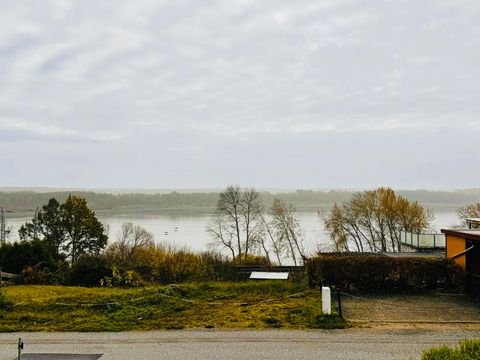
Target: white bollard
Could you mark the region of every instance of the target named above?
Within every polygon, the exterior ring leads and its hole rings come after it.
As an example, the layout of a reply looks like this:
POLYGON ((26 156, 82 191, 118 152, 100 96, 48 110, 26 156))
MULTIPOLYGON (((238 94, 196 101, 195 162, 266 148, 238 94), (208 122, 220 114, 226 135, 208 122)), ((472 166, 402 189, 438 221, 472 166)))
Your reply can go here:
POLYGON ((323 314, 331 314, 331 291, 329 287, 322 287, 322 310, 323 314))

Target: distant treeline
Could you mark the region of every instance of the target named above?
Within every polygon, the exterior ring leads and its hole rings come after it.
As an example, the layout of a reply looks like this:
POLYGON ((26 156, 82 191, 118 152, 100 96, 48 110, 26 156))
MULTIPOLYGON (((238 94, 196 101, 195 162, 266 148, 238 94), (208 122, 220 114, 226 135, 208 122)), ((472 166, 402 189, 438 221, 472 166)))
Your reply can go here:
MULTIPOLYGON (((89 207, 95 210, 134 211, 139 209, 146 210, 214 211, 220 193, 214 192, 206 192, 184 193, 174 191, 169 193, 153 194, 132 193, 128 194, 115 194, 84 191, 39 192, 29 191, 16 191, 12 192, 0 192, 0 204, 5 210, 14 212, 31 211, 46 204, 50 198, 55 198, 61 203, 65 201, 70 193, 86 199, 89 207)), ((261 192, 262 202, 270 205, 275 197, 292 204, 299 210, 329 210, 331 205, 349 200, 354 191, 334 190, 330 191, 298 190, 297 191, 281 193, 261 192)), ((427 208, 455 208, 476 202, 480 202, 480 188, 474 189, 451 191, 401 190, 396 192, 412 201, 417 201, 427 208)))

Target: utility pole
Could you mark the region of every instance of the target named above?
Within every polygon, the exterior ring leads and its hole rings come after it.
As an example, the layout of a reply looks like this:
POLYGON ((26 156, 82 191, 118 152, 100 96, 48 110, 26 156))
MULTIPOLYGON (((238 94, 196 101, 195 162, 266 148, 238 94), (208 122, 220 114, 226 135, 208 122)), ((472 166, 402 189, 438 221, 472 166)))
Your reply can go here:
POLYGON ((39 211, 38 206, 35 210, 35 213, 33 223, 33 239, 37 240, 38 230, 38 215, 39 211))
POLYGON ((6 236, 5 221, 4 208, 2 207, 0 207, 0 245, 4 245, 6 240, 6 236))
POLYGON ((6 241, 6 237, 10 232, 11 229, 7 229, 5 223, 5 212, 3 207, 0 207, 0 246, 4 245, 6 241))

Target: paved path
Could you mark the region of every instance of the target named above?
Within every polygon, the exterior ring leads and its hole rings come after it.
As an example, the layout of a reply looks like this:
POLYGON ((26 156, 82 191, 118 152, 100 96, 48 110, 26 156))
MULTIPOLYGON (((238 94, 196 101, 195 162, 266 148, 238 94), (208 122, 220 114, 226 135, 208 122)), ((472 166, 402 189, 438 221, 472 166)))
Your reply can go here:
POLYGON ((429 294, 427 295, 382 295, 363 297, 342 296, 343 314, 345 318, 351 321, 370 321, 393 322, 444 322, 448 323, 457 322, 465 322, 480 323, 480 303, 468 297, 455 295, 429 294))
POLYGON ((97 360, 103 356, 103 354, 70 354, 48 353, 27 353, 21 355, 21 360, 97 360))
POLYGON ((25 352, 72 353, 104 353, 100 360, 161 359, 186 359, 190 360, 219 359, 245 360, 258 359, 274 360, 333 359, 369 360, 382 359, 402 359, 417 358, 422 350, 433 345, 446 344, 454 344, 463 338, 480 337, 480 331, 452 330, 433 331, 348 329, 329 331, 288 331, 284 330, 252 331, 171 331, 108 333, 8 333, 0 334, 0 359, 11 360, 16 358, 16 344, 20 336, 25 342, 25 352))

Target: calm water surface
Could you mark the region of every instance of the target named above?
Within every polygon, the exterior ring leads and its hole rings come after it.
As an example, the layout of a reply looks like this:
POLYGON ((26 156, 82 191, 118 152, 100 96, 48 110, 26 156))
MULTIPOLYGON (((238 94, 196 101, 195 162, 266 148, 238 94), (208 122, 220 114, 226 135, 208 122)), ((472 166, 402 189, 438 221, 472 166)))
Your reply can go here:
MULTIPOLYGON (((198 251, 206 250, 211 240, 206 229, 212 214, 170 214, 166 213, 160 214, 147 214, 139 212, 126 214, 108 213, 98 213, 97 215, 100 221, 109 226, 109 241, 113 241, 117 238, 123 223, 131 222, 144 228, 153 234, 157 243, 168 243, 180 247, 185 247, 198 251)), ((318 249, 325 250, 332 250, 331 244, 325 231, 320 216, 315 212, 298 212, 297 214, 305 239, 305 246, 307 253, 311 253, 318 249)), ((455 210, 436 210, 435 219, 432 225, 437 233, 442 228, 453 226, 457 221, 455 210)), ((7 241, 14 241, 18 239, 18 230, 21 225, 33 217, 33 213, 20 216, 13 214, 7 214, 7 226, 13 228, 7 241)))

